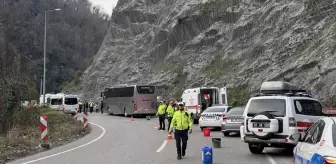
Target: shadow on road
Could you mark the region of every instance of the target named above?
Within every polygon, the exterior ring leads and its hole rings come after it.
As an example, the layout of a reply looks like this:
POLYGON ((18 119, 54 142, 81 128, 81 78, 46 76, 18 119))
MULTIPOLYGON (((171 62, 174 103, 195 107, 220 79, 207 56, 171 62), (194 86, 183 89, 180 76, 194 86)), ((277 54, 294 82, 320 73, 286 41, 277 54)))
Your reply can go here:
POLYGON ((293 155, 293 149, 289 148, 274 148, 270 149, 268 148, 266 149, 267 153, 268 154, 274 157, 292 157, 293 155))

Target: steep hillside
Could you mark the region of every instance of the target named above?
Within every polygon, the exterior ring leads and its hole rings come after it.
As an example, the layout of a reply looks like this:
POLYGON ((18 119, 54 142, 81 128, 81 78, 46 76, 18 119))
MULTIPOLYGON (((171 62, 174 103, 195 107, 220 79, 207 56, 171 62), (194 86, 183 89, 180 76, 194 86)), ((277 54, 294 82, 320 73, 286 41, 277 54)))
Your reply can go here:
POLYGON ((150 0, 120 0, 114 10, 108 33, 99 51, 90 67, 84 72, 80 84, 68 91, 77 92, 88 98, 97 98, 104 87, 117 84, 153 84, 158 85, 165 95, 178 96, 183 88, 201 86, 219 86, 238 87, 252 92, 258 89, 261 83, 266 80, 285 80, 304 86, 319 98, 324 100, 328 97, 335 94, 336 70, 336 25, 335 21, 336 7, 336 1, 332 0, 211 0, 172 0, 168 1, 150 0))
MULTIPOLYGON (((40 83, 43 72, 44 36, 45 10, 50 10, 47 15, 47 25, 46 56, 47 61, 46 92, 57 92, 68 83, 74 79, 76 72, 79 74, 85 70, 90 64, 94 55, 96 54, 106 34, 108 25, 108 20, 109 16, 100 12, 99 8, 93 5, 87 0, 82 0, 78 1, 74 0, 28 0, 0 0, 0 20, 8 29, 8 40, 17 51, 25 60, 24 64, 28 64, 27 69, 34 74, 30 75, 37 92, 40 88, 40 83), (57 8, 61 9, 61 11, 50 11, 57 8)), ((2 32, 5 26, 0 25, 0 32, 2 32)), ((37 99, 38 95, 35 95, 33 99, 37 99)))

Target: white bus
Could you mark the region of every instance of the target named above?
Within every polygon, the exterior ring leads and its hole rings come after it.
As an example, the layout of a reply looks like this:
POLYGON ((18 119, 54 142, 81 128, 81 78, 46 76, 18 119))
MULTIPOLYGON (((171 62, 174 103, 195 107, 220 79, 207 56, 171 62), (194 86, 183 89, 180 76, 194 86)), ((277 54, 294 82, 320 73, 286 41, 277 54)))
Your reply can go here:
POLYGON ((182 101, 185 105, 187 109, 192 115, 195 123, 197 123, 201 113, 208 107, 216 105, 228 105, 226 87, 221 88, 215 87, 199 87, 201 88, 196 88, 186 89, 183 93, 181 97, 181 103, 182 101), (206 101, 206 98, 209 98, 209 101, 206 101))
POLYGON ((155 115, 157 111, 156 108, 157 97, 156 92, 156 86, 134 85, 122 85, 113 87, 105 88, 103 92, 101 92, 101 96, 103 100, 103 108, 105 113, 111 114, 128 116, 129 115, 155 115))

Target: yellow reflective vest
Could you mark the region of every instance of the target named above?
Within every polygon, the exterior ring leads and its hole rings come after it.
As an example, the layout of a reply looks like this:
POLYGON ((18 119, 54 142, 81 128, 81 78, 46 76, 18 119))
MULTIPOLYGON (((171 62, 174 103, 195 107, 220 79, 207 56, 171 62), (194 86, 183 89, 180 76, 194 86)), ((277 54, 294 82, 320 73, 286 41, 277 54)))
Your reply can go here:
POLYGON ((166 113, 166 108, 167 108, 166 104, 161 104, 158 109, 157 114, 162 115, 166 113))
POLYGON ((193 123, 191 116, 188 112, 184 111, 184 110, 182 111, 178 110, 180 111, 175 111, 175 113, 174 113, 170 127, 170 130, 174 128, 177 130, 183 130, 192 129, 193 123))
POLYGON ((169 105, 166 112, 167 112, 167 117, 173 117, 175 110, 171 105, 169 105))

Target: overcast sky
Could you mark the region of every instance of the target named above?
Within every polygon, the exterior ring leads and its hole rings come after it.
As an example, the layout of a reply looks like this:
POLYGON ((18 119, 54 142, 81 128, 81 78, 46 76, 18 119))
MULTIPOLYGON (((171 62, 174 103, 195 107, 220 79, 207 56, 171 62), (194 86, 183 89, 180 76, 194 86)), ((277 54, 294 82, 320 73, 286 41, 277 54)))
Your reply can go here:
POLYGON ((116 5, 118 1, 119 0, 90 0, 93 4, 101 6, 101 8, 103 8, 105 12, 109 14, 110 16, 112 13, 112 7, 116 6, 116 5))

